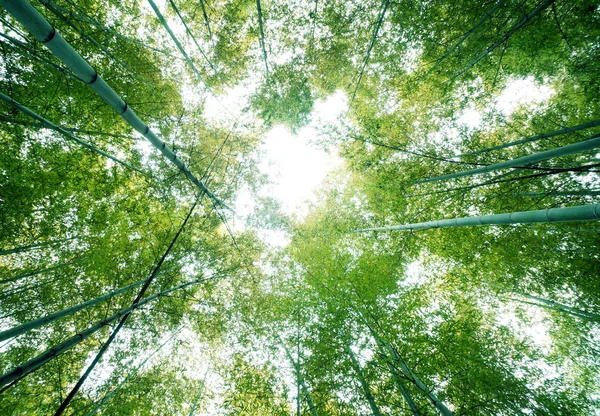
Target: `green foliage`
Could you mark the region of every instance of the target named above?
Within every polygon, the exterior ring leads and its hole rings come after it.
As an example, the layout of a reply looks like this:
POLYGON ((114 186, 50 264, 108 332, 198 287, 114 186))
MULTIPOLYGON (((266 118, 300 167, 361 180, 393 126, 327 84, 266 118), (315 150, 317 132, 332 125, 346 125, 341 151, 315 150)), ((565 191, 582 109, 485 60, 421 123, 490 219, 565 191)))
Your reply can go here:
MULTIPOLYGON (((0 13, 0 91, 100 149, 151 174, 146 177, 71 142, 5 103, 0 109, 0 331, 90 300, 149 276, 196 199, 200 202, 146 294, 150 296, 202 277, 209 280, 163 296, 134 312, 93 375, 67 409, 67 414, 86 414, 119 386, 119 390, 100 406, 98 415, 189 414, 207 368, 209 376, 196 413, 243 415, 354 415, 358 414, 431 415, 445 406, 457 415, 588 415, 597 412, 600 390, 599 353, 600 267, 598 222, 434 229, 392 233, 357 233, 359 229, 460 217, 597 203, 598 149, 509 170, 430 183, 416 181, 518 158, 580 141, 599 133, 599 126, 491 151, 487 148, 597 120, 600 113, 600 6, 596 0, 426 2, 262 1, 265 59, 255 0, 175 1, 161 10, 210 89, 202 85, 145 2, 48 0, 32 4, 196 174, 229 205, 249 191, 254 200, 253 212, 243 218, 216 207, 181 174, 3 9, 0 13), (266 129, 282 124, 294 133, 319 118, 313 103, 341 90, 352 99, 350 108, 313 138, 342 159, 341 167, 328 175, 305 214, 285 215, 278 200, 262 191, 269 180, 260 170, 260 144, 266 129), (530 91, 534 87, 549 92, 535 101, 507 105, 517 89, 530 91), (264 241, 267 233, 282 233, 291 243, 277 248, 264 241), (173 340, 145 363, 141 362, 171 336, 173 340), (183 29, 173 3, 195 39, 183 29)), ((0 415, 53 414, 111 332, 107 327, 49 360, 44 366, 0 392, 0 415)), ((131 304, 137 289, 20 335, 0 346, 0 373, 6 373, 131 304)))

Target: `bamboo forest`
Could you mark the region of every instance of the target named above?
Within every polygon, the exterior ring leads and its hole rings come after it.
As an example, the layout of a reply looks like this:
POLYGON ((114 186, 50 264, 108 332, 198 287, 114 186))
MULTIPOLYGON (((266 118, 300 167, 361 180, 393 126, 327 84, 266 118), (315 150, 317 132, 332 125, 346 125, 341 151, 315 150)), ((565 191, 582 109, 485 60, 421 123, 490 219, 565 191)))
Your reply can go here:
POLYGON ((0 415, 336 415, 567 415, 600 415, 600 11, 599 0, 0 0, 0 415))

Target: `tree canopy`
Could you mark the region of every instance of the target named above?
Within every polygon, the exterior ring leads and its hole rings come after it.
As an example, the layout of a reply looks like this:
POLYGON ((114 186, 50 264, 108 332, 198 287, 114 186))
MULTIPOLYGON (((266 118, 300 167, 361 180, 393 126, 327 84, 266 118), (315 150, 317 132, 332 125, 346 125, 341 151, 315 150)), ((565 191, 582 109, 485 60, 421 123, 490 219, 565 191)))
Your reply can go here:
MULTIPOLYGON (((213 0, 0 0, 0 414, 5 415, 444 415, 590 415, 600 413, 600 176, 600 2, 592 0, 341 1, 213 0), (301 209, 291 211, 270 188, 277 179, 265 171, 266 143, 279 128, 298 142, 301 134, 310 136, 310 145, 338 161, 301 209)), ((322 166, 311 159, 301 161, 300 182, 322 166)))

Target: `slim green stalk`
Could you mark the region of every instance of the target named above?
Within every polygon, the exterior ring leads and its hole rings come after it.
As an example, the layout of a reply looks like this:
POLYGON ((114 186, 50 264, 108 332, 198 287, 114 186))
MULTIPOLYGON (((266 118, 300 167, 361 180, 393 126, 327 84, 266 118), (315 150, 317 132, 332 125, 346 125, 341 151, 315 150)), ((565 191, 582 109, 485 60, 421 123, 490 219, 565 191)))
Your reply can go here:
MULTIPOLYGON (((124 134, 112 133, 105 132, 85 129, 75 128, 59 127, 62 129, 70 133, 74 133, 90 135, 97 136, 104 136, 128 140, 138 140, 138 139, 124 134)), ((54 127, 44 123, 40 122, 38 123, 34 122, 30 122, 11 117, 0 116, 0 121, 13 124, 16 124, 28 127, 44 128, 59 131, 59 129, 55 129, 54 127)))
POLYGON ((392 226, 362 229, 355 232, 378 231, 391 231, 423 229, 489 225, 520 224, 563 222, 597 220, 600 219, 600 203, 587 205, 520 212, 487 215, 458 218, 392 226))
POLYGON ((45 20, 26 0, 0 0, 0 6, 4 7, 10 14, 24 26, 58 58, 72 70, 79 78, 85 82, 131 126, 139 132, 182 172, 195 185, 217 203, 226 208, 231 209, 206 188, 172 151, 147 125, 142 122, 134 112, 99 75, 63 38, 50 23, 45 20))
POLYGON ((385 350, 382 345, 379 345, 380 352, 399 390, 404 399, 407 403, 413 415, 418 416, 422 416, 418 408, 412 399, 402 380, 400 375, 395 367, 392 365, 390 357, 386 354, 385 350))
POLYGON ((170 3, 180 20, 184 26, 188 34, 192 39, 200 53, 205 59, 213 71, 216 71, 215 67, 206 55, 202 47, 201 47, 193 34, 187 24, 173 0, 169 0, 170 3))
MULTIPOLYGON (((102 346, 84 373, 67 396, 61 403, 54 416, 61 416, 69 404, 91 373, 120 331, 131 314, 129 312, 121 317, 119 323, 114 329, 106 342, 102 346)), ((157 275, 162 265, 177 241, 181 233, 185 227, 199 201, 199 197, 193 204, 174 237, 156 265, 148 278, 144 280, 143 285, 132 304, 134 306, 139 303, 147 290, 157 275)))
POLYGON ((363 76, 365 70, 368 63, 370 59, 370 55, 375 44, 378 36, 379 31, 383 23, 385 16, 387 10, 391 0, 383 0, 380 13, 373 34, 364 60, 359 73, 355 88, 350 101, 348 108, 351 108, 355 98, 363 76))
POLYGON ((28 251, 44 247, 61 243, 75 239, 80 237, 71 237, 57 240, 38 243, 33 244, 25 246, 16 247, 11 249, 0 250, 0 255, 6 255, 19 253, 28 251))
POLYGON ((95 298, 62 310, 36 319, 7 330, 0 332, 0 342, 20 335, 31 330, 68 316, 73 314, 79 311, 90 307, 119 295, 131 289, 142 285, 147 279, 143 279, 136 282, 111 292, 95 298))
POLYGON ((114 389, 104 397, 100 401, 86 416, 91 416, 95 414, 100 408, 100 407, 116 394, 117 394, 124 385, 130 381, 149 360, 161 350, 164 346, 175 338, 182 330, 177 330, 173 335, 161 344, 137 366, 134 370, 130 372, 122 382, 114 389))
POLYGON ((260 42, 263 54, 263 61, 264 59, 266 77, 268 77, 269 73, 267 57, 265 38, 263 24, 263 19, 261 5, 260 0, 256 0, 257 13, 259 26, 260 38, 260 42))
POLYGON ((103 320, 50 349, 8 372, 0 376, 0 386, 5 386, 23 378, 39 368, 54 358, 60 355, 89 337, 101 329, 107 326, 138 308, 144 305, 167 295, 171 293, 202 282, 212 279, 213 278, 202 278, 176 286, 146 298, 135 304, 121 310, 109 317, 103 320))
POLYGON ((346 344, 345 348, 347 353, 350 358, 351 364, 356 373, 366 398, 368 402, 372 412, 374 416, 381 416, 381 413, 375 401, 370 388, 365 378, 361 368, 359 362, 355 356, 350 346, 346 344))
POLYGON ((194 413, 197 406, 202 395, 206 379, 209 372, 209 371, 208 367, 201 382, 198 393, 196 397, 193 405, 188 416, 193 416, 194 413))
POLYGON ((499 40, 493 44, 489 47, 483 52, 469 65, 454 76, 453 79, 456 78, 469 70, 473 67, 486 56, 495 49, 510 38, 511 36, 523 27, 536 16, 544 10, 551 4, 555 1, 553 0, 546 0, 541 4, 528 15, 522 19, 510 30, 499 40))
POLYGON ((441 57, 435 63, 413 86, 411 90, 415 88, 425 79, 453 52, 472 34, 489 18, 491 17, 494 12, 504 4, 508 0, 499 0, 483 17, 462 36, 460 40, 441 57))
POLYGON ((415 184, 426 183, 451 179, 491 172, 497 170, 517 167, 536 163, 558 157, 573 155, 596 149, 600 147, 600 134, 596 134, 588 139, 583 141, 557 148, 514 159, 469 170, 420 180, 415 182, 415 184))
POLYGON ((312 416, 318 416, 315 406, 308 389, 305 383, 305 381, 300 371, 299 365, 294 361, 289 350, 286 345, 282 342, 285 351, 288 358, 295 369, 297 374, 298 380, 302 388, 305 397, 309 406, 310 412, 312 416))
POLYGON ((194 64, 173 32, 164 18, 164 17, 153 0, 148 0, 157 17, 172 39, 188 64, 190 66, 194 73, 205 86, 206 88, 210 90, 210 86, 206 82, 194 64))
POLYGON ((203 14, 205 25, 206 25, 209 36, 210 39, 213 44, 213 48, 215 47, 212 32, 210 26, 209 19, 207 14, 205 5, 204 0, 200 0, 201 7, 203 14))
POLYGON ((57 270, 67 267, 71 265, 79 263, 86 260, 92 256, 87 256, 82 258, 68 262, 57 265, 52 267, 41 269, 31 272, 6 279, 0 280, 0 284, 11 283, 23 279, 45 273, 50 271, 57 270))
POLYGON ((477 151, 460 154, 453 157, 454 158, 461 158, 467 156, 477 155, 492 151, 510 147, 517 145, 536 141, 557 136, 571 133, 582 130, 600 126, 600 120, 593 120, 593 121, 575 126, 565 128, 551 132, 539 134, 515 141, 495 146, 490 147, 477 151))
POLYGON ((11 105, 26 114, 37 120, 50 129, 57 131, 67 138, 85 147, 91 151, 112 160, 121 165, 133 170, 143 175, 148 176, 148 174, 141 170, 109 154, 87 142, 75 136, 71 133, 34 112, 30 109, 11 98, 0 92, 0 100, 1 100, 11 105))

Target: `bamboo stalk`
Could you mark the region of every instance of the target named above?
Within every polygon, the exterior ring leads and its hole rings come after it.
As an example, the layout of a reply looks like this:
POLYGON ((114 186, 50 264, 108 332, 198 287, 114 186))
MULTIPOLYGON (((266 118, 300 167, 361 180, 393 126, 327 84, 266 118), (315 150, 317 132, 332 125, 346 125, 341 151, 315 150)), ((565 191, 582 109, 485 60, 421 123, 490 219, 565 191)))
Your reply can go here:
POLYGON ((416 181, 415 184, 426 183, 452 179, 484 173, 486 173, 501 169, 512 168, 524 165, 528 165, 551 159, 552 158, 578 154, 589 150, 593 150, 600 147, 600 134, 596 134, 586 140, 561 147, 510 160, 456 173, 443 175, 416 181))
POLYGON ((266 77, 269 78, 269 72, 268 65, 266 48, 264 30, 263 25, 263 21, 261 5, 260 0, 256 0, 257 13, 259 26, 260 38, 261 47, 262 49, 265 68, 266 77))
POLYGON ((182 331, 178 329, 173 335, 160 345, 138 365, 134 370, 130 372, 122 382, 114 389, 104 397, 100 401, 86 416, 91 416, 95 414, 104 403, 105 403, 112 397, 119 392, 122 387, 133 378, 146 363, 155 355, 168 343, 176 337, 182 331))
POLYGON ((0 332, 0 342, 20 335, 31 330, 68 316, 73 314, 81 310, 88 308, 106 300, 110 299, 131 289, 141 285, 148 279, 143 279, 136 282, 106 294, 73 306, 36 319, 7 330, 0 332))
MULTIPOLYGON (((61 403, 54 416, 59 416, 63 414, 69 404, 93 370, 116 337, 131 314, 129 312, 121 317, 118 323, 107 340, 102 346, 91 363, 86 369, 84 373, 67 396, 61 403)), ((157 275, 162 265, 172 249, 186 225, 199 201, 199 197, 193 204, 174 237, 147 279, 144 280, 143 285, 132 304, 134 306, 141 302, 143 296, 157 275)))
POLYGON ((0 255, 6 255, 19 253, 51 245, 61 243, 75 239, 81 238, 77 236, 76 237, 72 237, 56 240, 38 243, 33 244, 25 246, 15 247, 11 249, 0 250, 0 255))
POLYGON ((15 100, 0 92, 0 100, 1 100, 9 104, 42 123, 45 126, 50 129, 57 131, 67 138, 85 147, 91 151, 114 161, 119 164, 137 172, 145 176, 149 176, 147 173, 136 167, 113 156, 94 146, 86 141, 75 136, 73 134, 59 126, 51 122, 15 100))
POLYGON ((381 413, 375 401, 370 388, 365 378, 361 368, 359 362, 355 356, 350 346, 346 344, 345 348, 347 353, 350 358, 351 364, 356 373, 366 398, 368 402, 372 412, 374 416, 381 416, 381 413))
POLYGON ((193 183, 203 192, 220 205, 230 210, 233 210, 208 190, 204 184, 200 181, 166 145, 134 112, 99 75, 62 37, 37 11, 25 0, 0 0, 0 6, 4 7, 10 14, 24 26, 57 57, 64 63, 80 78, 85 82, 130 125, 139 132, 182 172, 193 183))
POLYGON ((109 317, 104 319, 96 324, 73 336, 61 343, 8 372, 0 376, 0 386, 5 386, 23 378, 34 371, 38 369, 49 361, 67 351, 84 340, 88 338, 96 332, 140 307, 159 298, 174 292, 196 284, 210 280, 211 278, 203 278, 194 280, 171 288, 144 299, 137 303, 121 310, 109 317))
POLYGON ((415 88, 432 73, 434 69, 438 66, 453 52, 472 34, 499 8, 508 0, 499 0, 485 15, 462 36, 460 40, 449 49, 442 57, 438 59, 432 67, 413 85, 411 90, 415 88))
POLYGON ((495 146, 490 147, 477 151, 460 154, 452 157, 455 158, 461 158, 467 156, 476 155, 517 145, 536 141, 557 136, 595 127, 600 126, 600 120, 593 120, 593 121, 570 127, 565 128, 551 132, 539 134, 515 141, 495 146))
POLYGON ((546 0, 530 13, 522 19, 510 30, 499 40, 494 43, 483 52, 470 64, 465 68, 457 73, 453 78, 454 79, 458 77, 469 70, 473 67, 486 56, 500 45, 510 38, 511 36, 527 24, 527 23, 544 10, 551 4, 555 1, 553 0, 546 0))
POLYGON ((356 232, 379 231, 392 231, 425 229, 470 226, 495 225, 516 224, 543 223, 582 221, 596 220, 600 219, 600 203, 562 208, 554 208, 541 210, 527 211, 487 215, 458 218, 392 226, 362 229, 354 231, 356 232))

